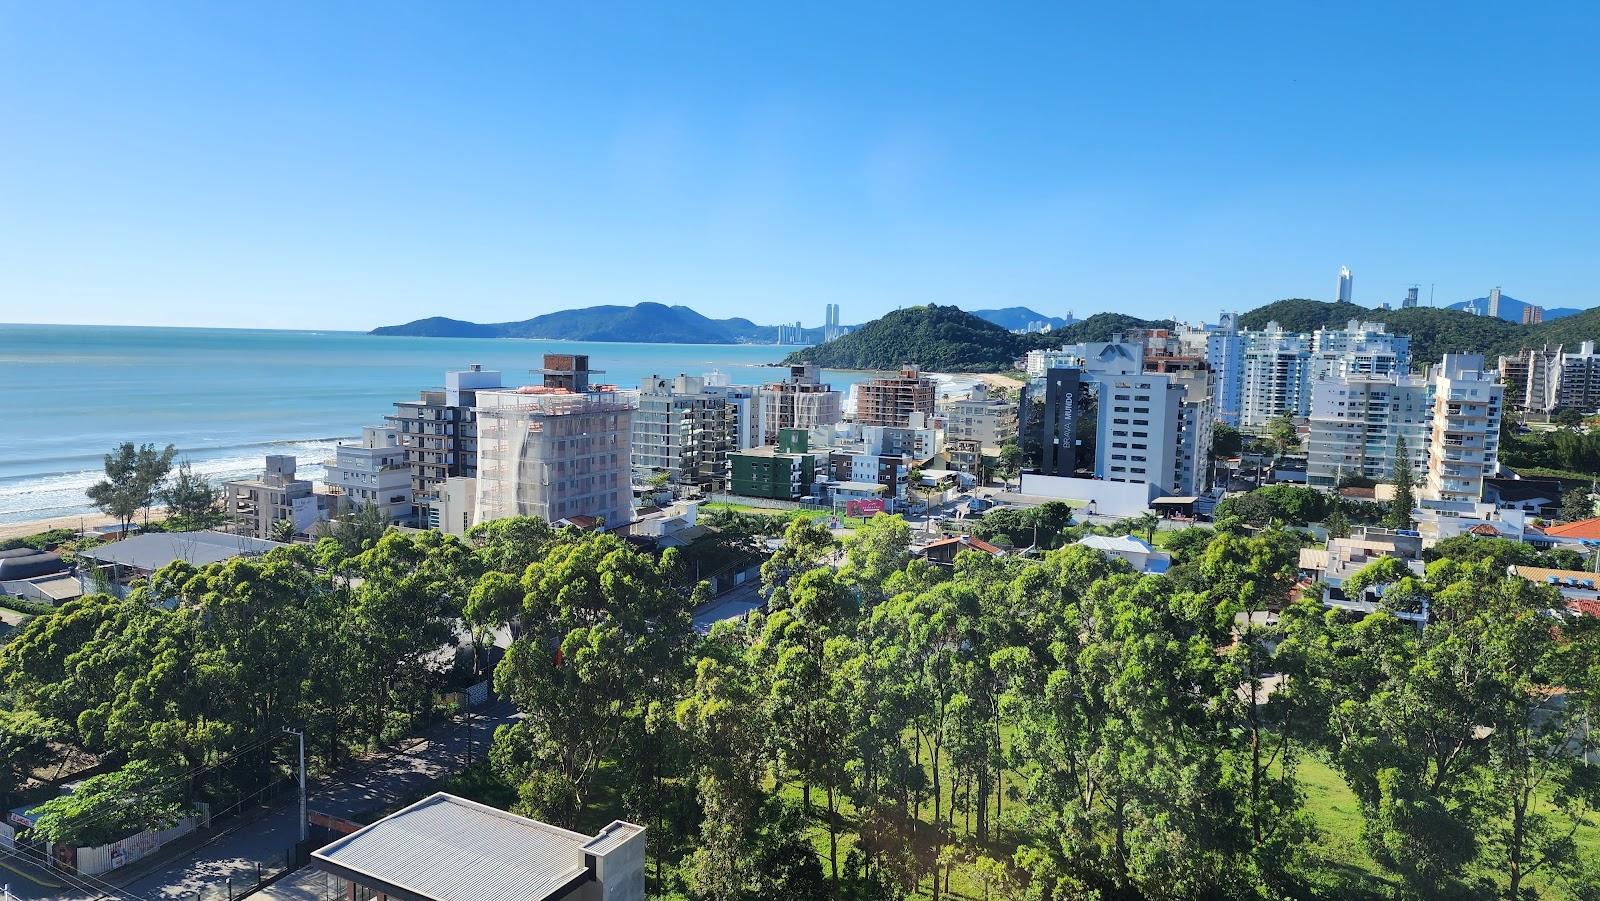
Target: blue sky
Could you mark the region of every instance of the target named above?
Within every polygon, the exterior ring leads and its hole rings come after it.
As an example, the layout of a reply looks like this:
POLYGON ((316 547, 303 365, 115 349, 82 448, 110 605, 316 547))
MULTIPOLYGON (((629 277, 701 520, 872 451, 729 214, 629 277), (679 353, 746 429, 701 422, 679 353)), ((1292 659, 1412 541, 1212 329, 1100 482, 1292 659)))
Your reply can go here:
POLYGON ((1492 286, 1542 306, 1596 306, 1600 240, 1600 12, 1580 4, 1037 4, 788 4, 40 3, 0 0, 0 320, 362 329, 439 313, 479 321, 518 319, 565 307, 646 300, 688 304, 710 315, 821 323, 824 303, 840 302, 847 323, 920 302, 1200 318, 1289 296, 1331 297, 1340 264, 1353 267, 1357 302, 1397 301, 1409 283, 1435 284, 1439 303, 1483 295, 1492 286))

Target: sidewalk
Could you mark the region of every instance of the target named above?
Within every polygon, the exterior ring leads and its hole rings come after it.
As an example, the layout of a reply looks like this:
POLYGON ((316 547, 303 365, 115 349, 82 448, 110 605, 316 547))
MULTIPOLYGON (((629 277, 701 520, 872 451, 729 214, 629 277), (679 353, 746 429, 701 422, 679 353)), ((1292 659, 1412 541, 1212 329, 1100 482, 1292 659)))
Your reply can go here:
MULTIPOLYGON (((299 838, 298 795, 292 789, 252 813, 245 813, 192 840, 166 849, 147 865, 130 867, 130 872, 116 875, 113 882, 133 894, 152 899, 191 897, 231 878, 243 881, 254 877, 258 862, 279 859, 299 838)), ((466 760, 469 739, 465 717, 438 723, 407 744, 349 763, 338 772, 308 785, 308 809, 356 820, 418 794, 462 767, 466 760)), ((483 759, 495 727, 512 721, 518 716, 509 702, 500 701, 471 712, 472 744, 475 759, 483 759)))

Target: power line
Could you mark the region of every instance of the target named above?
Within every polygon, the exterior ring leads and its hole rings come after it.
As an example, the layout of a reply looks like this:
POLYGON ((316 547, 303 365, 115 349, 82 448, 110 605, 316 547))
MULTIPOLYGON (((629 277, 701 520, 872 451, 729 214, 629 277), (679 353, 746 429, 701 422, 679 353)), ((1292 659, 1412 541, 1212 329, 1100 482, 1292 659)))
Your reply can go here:
POLYGON ((77 872, 71 872, 54 867, 48 854, 39 851, 39 860, 26 856, 24 852, 34 850, 18 844, 11 849, 0 848, 0 852, 40 868, 50 875, 61 878, 74 888, 102 897, 107 895, 126 901, 151 901, 146 897, 129 892, 95 877, 77 872))
MULTIPOLYGON (((257 749, 279 738, 278 734, 269 734, 259 740, 228 752, 222 758, 211 764, 199 766, 186 772, 132 791, 128 801, 139 800, 149 797, 159 790, 190 779, 204 771, 217 768, 244 753, 257 749)), ((113 808, 96 815, 76 820, 75 824, 79 828, 122 813, 121 809, 113 808)))

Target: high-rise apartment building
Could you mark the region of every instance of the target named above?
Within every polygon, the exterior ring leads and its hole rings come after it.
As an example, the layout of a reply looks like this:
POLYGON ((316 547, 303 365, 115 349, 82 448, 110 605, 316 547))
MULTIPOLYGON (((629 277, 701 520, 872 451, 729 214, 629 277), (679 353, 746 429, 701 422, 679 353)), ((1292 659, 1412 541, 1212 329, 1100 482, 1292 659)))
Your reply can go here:
POLYGON ((437 506, 441 487, 446 479, 454 477, 475 477, 477 460, 477 434, 474 407, 477 390, 501 387, 501 373, 473 364, 468 370, 446 372, 444 389, 423 389, 417 401, 396 402, 394 415, 386 418, 398 434, 410 470, 412 518, 421 527, 440 528, 437 506))
POLYGON ((1215 377, 1214 412, 1217 422, 1238 428, 1242 419, 1244 356, 1244 339, 1236 327, 1237 314, 1225 313, 1219 319, 1218 327, 1206 338, 1206 360, 1215 377))
POLYGON ((940 407, 945 420, 946 440, 976 441, 980 447, 996 448, 1009 441, 1015 441, 1018 433, 1018 404, 990 395, 986 386, 979 384, 965 397, 945 400, 940 407))
POLYGON ((1501 298, 1501 288, 1497 286, 1490 291, 1487 301, 1485 315, 1492 318, 1499 318, 1500 314, 1501 298))
POLYGON ((702 378, 679 374, 675 379, 651 375, 642 381, 632 427, 631 466, 636 478, 647 479, 654 473, 665 472, 673 484, 696 486, 709 491, 725 491, 727 480, 727 455, 740 448, 739 407, 730 401, 725 389, 707 388, 702 378))
POLYGON ((916 414, 933 415, 937 393, 936 384, 913 366, 903 366, 897 375, 871 379, 856 386, 856 405, 852 419, 861 424, 897 427, 908 427, 916 414))
POLYGON ((1095 477, 1114 482, 1139 482, 1157 485, 1164 491, 1173 490, 1181 468, 1178 453, 1181 431, 1180 413, 1186 387, 1173 384, 1169 375, 1141 372, 1097 374, 1093 382, 1098 394, 1095 477))
POLYGON ((1170 489, 1179 495, 1197 496, 1209 490, 1211 483, 1211 450, 1216 420, 1214 404, 1215 382, 1213 373, 1206 367, 1165 371, 1172 388, 1178 391, 1178 414, 1173 471, 1170 489))
POLYGON ((1522 324, 1527 325, 1538 324, 1542 323, 1544 311, 1542 307, 1530 304, 1526 304, 1523 309, 1522 316, 1522 324))
POLYGON ((1338 378, 1356 375, 1385 375, 1408 370, 1411 357, 1409 336, 1389 334, 1383 323, 1363 322, 1351 319, 1344 329, 1319 328, 1312 334, 1312 382, 1325 378, 1338 378))
POLYGON ((598 518, 611 528, 631 522, 630 450, 635 399, 610 385, 589 385, 588 355, 546 354, 543 385, 476 391, 478 459, 474 523, 513 516, 534 516, 550 522, 581 516, 598 518))
POLYGON ((1383 375, 1358 374, 1321 380, 1313 385, 1309 421, 1307 484, 1318 487, 1335 487, 1346 477, 1357 476, 1384 482, 1392 480, 1400 437, 1404 437, 1415 474, 1426 473, 1434 412, 1432 404, 1432 382, 1426 377, 1391 372, 1383 375))
POLYGON ((1522 407, 1531 412, 1548 414, 1554 411, 1559 403, 1560 383, 1564 365, 1564 354, 1560 345, 1546 345, 1538 349, 1526 348, 1522 351, 1527 357, 1528 373, 1526 387, 1522 400, 1522 407))
POLYGON ((1587 413, 1600 408, 1600 355, 1596 355, 1596 341, 1583 341, 1578 353, 1563 354, 1561 374, 1558 389, 1558 406, 1575 408, 1587 413))
POLYGON ((808 431, 819 426, 830 426, 843 420, 843 399, 841 393, 833 390, 830 385, 820 382, 820 369, 814 362, 790 365, 788 377, 782 381, 765 384, 758 389, 755 396, 758 444, 776 444, 780 430, 794 428, 808 431))
POLYGON ((401 445, 399 431, 393 427, 365 427, 359 444, 339 444, 334 460, 328 461, 324 481, 330 494, 338 496, 346 510, 376 506, 382 509, 390 521, 406 520, 412 515, 411 494, 411 473, 406 461, 406 449, 401 445))
POLYGON ((1419 303, 1419 286, 1412 286, 1407 289, 1405 297, 1401 304, 1402 309, 1407 309, 1416 308, 1419 303))
POLYGON ((1311 373, 1311 336, 1301 333, 1286 332, 1277 322, 1271 322, 1264 331, 1243 332, 1240 429, 1253 432, 1263 431, 1273 419, 1281 416, 1304 417, 1308 410, 1308 391, 1311 373))
POLYGON ((1350 303, 1352 298, 1352 275, 1348 266, 1341 266, 1338 274, 1337 299, 1339 302, 1350 303))
POLYGON ((1484 479, 1496 468, 1503 395, 1503 390, 1495 374, 1485 370, 1482 354, 1448 354, 1429 371, 1433 387, 1433 410, 1425 498, 1444 501, 1480 501, 1484 479))

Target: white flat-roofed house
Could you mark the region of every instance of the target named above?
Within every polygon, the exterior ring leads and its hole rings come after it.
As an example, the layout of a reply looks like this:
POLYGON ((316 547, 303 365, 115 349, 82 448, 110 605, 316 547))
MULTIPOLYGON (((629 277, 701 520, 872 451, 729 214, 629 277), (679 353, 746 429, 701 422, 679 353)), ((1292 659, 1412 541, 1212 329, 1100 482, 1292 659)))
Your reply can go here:
POLYGON ((335 460, 328 461, 324 481, 330 492, 341 499, 342 513, 358 508, 379 506, 391 522, 405 519, 411 515, 411 470, 406 461, 406 450, 395 427, 366 426, 359 444, 341 444, 336 450, 335 460))

